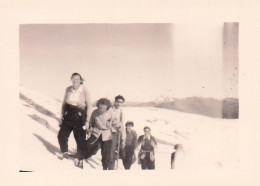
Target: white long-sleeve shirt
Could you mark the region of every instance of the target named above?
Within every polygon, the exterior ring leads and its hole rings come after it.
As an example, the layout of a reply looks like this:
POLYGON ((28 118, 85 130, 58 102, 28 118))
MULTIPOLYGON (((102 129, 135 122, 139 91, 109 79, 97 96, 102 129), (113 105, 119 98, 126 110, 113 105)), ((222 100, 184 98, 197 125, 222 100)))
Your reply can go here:
POLYGON ((91 128, 92 128, 92 133, 98 138, 102 133, 102 141, 107 141, 112 139, 112 132, 110 127, 107 127, 107 123, 111 121, 112 117, 111 113, 107 111, 104 113, 100 113, 98 109, 97 109, 95 110, 94 110, 91 116, 89 123, 91 128))
POLYGON ((125 143, 126 133, 124 125, 125 124, 124 121, 124 114, 122 108, 118 108, 118 109, 113 106, 114 107, 112 107, 107 111, 111 113, 112 117, 112 126, 111 128, 112 132, 117 132, 117 127, 120 126, 119 130, 121 134, 121 138, 125 143), (115 127, 114 125, 113 127, 113 123, 116 123, 115 127))
POLYGON ((87 88, 82 85, 80 85, 80 87, 76 90, 73 89, 73 86, 71 86, 67 87, 65 94, 64 100, 63 102, 61 114, 63 115, 64 113, 64 108, 66 103, 83 108, 87 107, 87 121, 89 120, 91 113, 92 109, 89 92, 87 88))

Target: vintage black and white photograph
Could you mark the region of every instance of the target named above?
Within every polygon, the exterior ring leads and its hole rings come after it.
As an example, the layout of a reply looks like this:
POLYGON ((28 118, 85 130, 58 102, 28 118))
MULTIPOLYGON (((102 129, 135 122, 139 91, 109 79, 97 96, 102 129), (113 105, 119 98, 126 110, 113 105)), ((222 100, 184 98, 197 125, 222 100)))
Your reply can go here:
POLYGON ((144 170, 197 171, 238 169, 240 160, 239 153, 239 96, 238 92, 239 82, 239 22, 224 22, 208 24, 198 23, 171 23, 131 23, 33 24, 19 24, 19 62, 20 80, 19 84, 20 130, 20 171, 71 171, 86 172, 96 170, 110 170, 119 171, 144 170))

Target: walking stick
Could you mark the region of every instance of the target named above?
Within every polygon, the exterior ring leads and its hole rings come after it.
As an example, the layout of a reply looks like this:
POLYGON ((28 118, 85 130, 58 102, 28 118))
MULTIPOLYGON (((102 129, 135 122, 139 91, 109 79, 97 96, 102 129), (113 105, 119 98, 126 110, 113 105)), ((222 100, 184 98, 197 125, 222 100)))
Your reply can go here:
POLYGON ((118 168, 119 157, 120 143, 120 133, 118 130, 118 143, 117 152, 116 165, 116 171, 118 168))

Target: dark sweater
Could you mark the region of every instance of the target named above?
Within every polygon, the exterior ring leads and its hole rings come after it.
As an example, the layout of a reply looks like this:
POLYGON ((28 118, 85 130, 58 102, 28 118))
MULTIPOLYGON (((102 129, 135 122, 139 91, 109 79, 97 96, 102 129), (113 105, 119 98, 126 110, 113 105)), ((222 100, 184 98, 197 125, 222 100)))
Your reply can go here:
POLYGON ((152 146, 152 142, 157 145, 157 143, 154 137, 152 136, 150 136, 150 140, 146 138, 144 140, 144 135, 141 135, 138 139, 138 144, 142 143, 141 144, 141 149, 145 151, 149 151, 152 152, 154 151, 154 147, 152 146))
POLYGON ((137 139, 137 135, 136 131, 132 130, 130 131, 132 132, 127 132, 126 130, 126 138, 125 142, 126 146, 131 146, 135 147, 137 139))

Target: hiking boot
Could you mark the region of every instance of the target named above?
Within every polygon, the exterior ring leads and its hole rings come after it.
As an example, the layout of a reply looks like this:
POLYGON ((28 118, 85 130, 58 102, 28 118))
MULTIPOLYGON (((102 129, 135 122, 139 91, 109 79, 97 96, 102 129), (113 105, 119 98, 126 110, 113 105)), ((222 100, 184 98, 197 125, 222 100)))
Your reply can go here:
POLYGON ((62 159, 65 159, 63 158, 68 159, 68 152, 64 152, 62 156, 62 159))
POLYGON ((77 153, 75 154, 68 154, 68 156, 73 158, 77 158, 77 153))
POLYGON ((77 166, 82 169, 83 169, 83 160, 79 160, 77 166))

